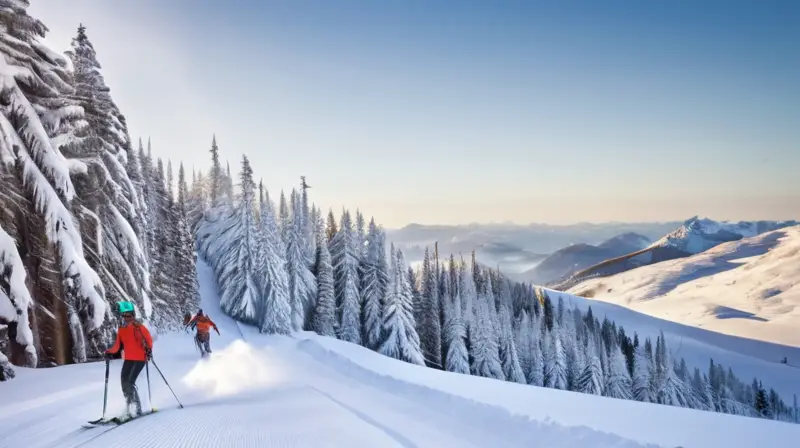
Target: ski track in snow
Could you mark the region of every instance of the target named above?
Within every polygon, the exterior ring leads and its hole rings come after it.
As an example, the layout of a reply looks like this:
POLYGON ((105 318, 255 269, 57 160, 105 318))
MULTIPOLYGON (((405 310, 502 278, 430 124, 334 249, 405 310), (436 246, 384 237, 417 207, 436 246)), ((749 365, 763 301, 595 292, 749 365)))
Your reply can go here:
MULTIPOLYGON (((212 337, 212 355, 200 361, 190 334, 176 333, 160 335, 155 343, 154 358, 185 407, 181 410, 153 365, 150 370, 153 403, 159 412, 118 426, 83 429, 80 424, 99 417, 102 410, 104 364, 100 362, 49 369, 18 369, 18 379, 0 385, 0 448, 112 447, 127 448, 152 447, 355 447, 515 447, 544 446, 556 448, 620 448, 652 446, 601 430, 603 425, 577 426, 556 421, 511 412, 513 408, 474 399, 467 393, 454 394, 363 366, 363 358, 378 355, 358 347, 351 347, 364 353, 352 359, 316 336, 298 332, 294 337, 261 335, 254 328, 238 324, 221 313, 210 267, 199 261, 198 268, 203 309, 211 315, 223 335, 212 337)), ((120 361, 112 361, 107 418, 121 414, 124 405, 119 383, 120 361)), ((150 408, 144 371, 137 382, 144 410, 150 408)), ((457 375, 452 380, 469 381, 479 388, 489 380, 457 375)), ((583 395, 550 390, 546 392, 577 402, 583 395)), ((575 413, 605 411, 596 407, 599 401, 586 401, 587 409, 575 409, 575 413)), ((616 410, 628 404, 609 399, 616 410)), ((635 423, 639 415, 617 416, 635 423)), ((643 403, 631 403, 633 410, 643 409, 643 403)), ((627 437, 641 437, 633 431, 627 431, 627 437)), ((525 391, 540 391, 522 385, 525 391)), ((429 373, 421 367, 416 372, 429 373)), ((546 399, 537 406, 547 406, 546 399)))

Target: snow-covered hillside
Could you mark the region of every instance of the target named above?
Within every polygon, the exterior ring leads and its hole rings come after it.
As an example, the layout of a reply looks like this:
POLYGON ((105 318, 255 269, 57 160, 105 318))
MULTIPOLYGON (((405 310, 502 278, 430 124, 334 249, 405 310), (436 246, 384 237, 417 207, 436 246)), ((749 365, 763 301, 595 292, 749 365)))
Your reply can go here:
MULTIPOLYGON (((156 342, 155 359, 186 408, 176 409, 175 400, 151 365, 150 374, 154 404, 160 412, 116 428, 80 429, 81 422, 98 417, 102 409, 104 363, 73 365, 49 369, 18 369, 18 379, 0 385, 0 431, 3 447, 153 447, 360 446, 383 447, 512 447, 535 446, 580 448, 587 447, 716 447, 789 446, 800 437, 800 425, 586 395, 438 371, 388 358, 356 345, 307 333, 295 333, 293 337, 260 335, 254 328, 239 325, 221 314, 210 267, 198 263, 203 304, 219 326, 223 336, 212 336, 214 352, 209 359, 200 361, 188 333, 163 334, 156 342)), ((119 385, 119 361, 112 362, 109 415, 116 415, 122 407, 119 385)), ((597 308, 641 324, 657 321, 610 304, 597 308)), ((148 408, 146 374, 139 379, 139 390, 148 408)), ((727 362, 721 350, 718 357, 727 362)), ((696 346, 688 343, 683 350, 696 346)))
POLYGON ((689 254, 697 254, 725 242, 733 241, 758 235, 762 233, 798 224, 794 221, 776 222, 769 221, 743 222, 732 223, 715 221, 707 218, 694 217, 686 221, 682 226, 655 242, 649 247, 671 247, 689 254))
POLYGON ((707 250, 720 244, 754 236, 767 232, 800 224, 796 221, 769 221, 735 222, 716 221, 695 216, 686 221, 679 227, 645 248, 628 254, 607 260, 577 272, 565 280, 552 285, 556 289, 567 290, 582 282, 592 278, 603 277, 617 274, 641 267, 664 261, 687 257, 707 250))
MULTIPOLYGON (((568 292, 602 301, 619 304, 653 316, 741 337, 800 347, 800 229, 799 225, 724 244, 690 257, 662 262, 608 277, 589 280, 574 286, 568 292)), ((800 353, 789 357, 790 364, 800 366, 800 353)))

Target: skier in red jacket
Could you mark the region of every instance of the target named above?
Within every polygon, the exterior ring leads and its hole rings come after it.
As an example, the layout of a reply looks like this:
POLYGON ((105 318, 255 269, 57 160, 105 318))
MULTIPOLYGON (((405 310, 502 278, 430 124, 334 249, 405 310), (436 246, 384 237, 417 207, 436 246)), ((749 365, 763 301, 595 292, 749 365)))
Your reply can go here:
POLYGON ((105 352, 106 359, 116 358, 120 351, 124 351, 124 360, 121 372, 121 387, 130 413, 130 406, 134 404, 136 415, 142 415, 141 403, 135 383, 140 373, 152 356, 153 340, 147 327, 135 319, 134 308, 132 302, 119 302, 119 309, 124 321, 123 325, 119 327, 114 345, 105 352))

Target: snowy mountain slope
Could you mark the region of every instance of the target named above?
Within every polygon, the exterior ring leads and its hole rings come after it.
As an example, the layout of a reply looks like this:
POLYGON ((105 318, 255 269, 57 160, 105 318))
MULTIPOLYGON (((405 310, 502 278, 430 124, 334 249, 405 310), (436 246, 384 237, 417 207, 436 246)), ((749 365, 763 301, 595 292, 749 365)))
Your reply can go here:
MULTIPOLYGON (((569 292, 597 300, 623 305, 639 312, 669 320, 737 336, 792 346, 800 348, 800 270, 800 226, 795 226, 716 246, 705 252, 686 258, 662 262, 608 277, 589 280, 574 286, 569 292)), ((791 364, 800 365, 800 353, 788 357, 791 364)))
MULTIPOLYGON (((0 402, 0 446, 51 447, 170 447, 177 446, 210 447, 252 446, 491 447, 545 446, 558 448, 659 446, 712 447, 788 446, 800 436, 799 425, 591 396, 438 371, 393 360, 359 346, 307 333, 296 333, 294 338, 260 335, 253 327, 241 326, 218 312, 219 304, 209 266, 198 263, 203 305, 218 324, 223 336, 212 336, 213 355, 207 360, 199 361, 189 334, 166 334, 156 340, 155 360, 186 407, 175 410, 174 399, 152 367, 150 373, 154 401, 160 412, 114 429, 80 429, 80 423, 99 416, 102 407, 103 363, 92 363, 37 370, 20 368, 16 381, 0 384, 4 404, 0 402)), ((110 416, 121 410, 118 361, 113 363, 109 386, 110 416)), ((148 407, 145 372, 138 382, 144 405, 148 407)))
POLYGON ((605 260, 638 251, 648 246, 652 242, 646 237, 632 232, 628 232, 611 238, 596 246, 584 243, 574 244, 561 249, 548 256, 540 263, 520 275, 521 280, 539 284, 547 284, 583 269, 605 260))
POLYGON ((628 271, 643 266, 694 255, 726 242, 735 241, 779 229, 799 225, 798 221, 768 221, 740 222, 734 223, 701 218, 695 216, 686 221, 679 227, 653 243, 644 249, 606 260, 600 263, 577 272, 565 280, 552 285, 557 290, 567 290, 581 282, 591 278, 603 277, 628 271))

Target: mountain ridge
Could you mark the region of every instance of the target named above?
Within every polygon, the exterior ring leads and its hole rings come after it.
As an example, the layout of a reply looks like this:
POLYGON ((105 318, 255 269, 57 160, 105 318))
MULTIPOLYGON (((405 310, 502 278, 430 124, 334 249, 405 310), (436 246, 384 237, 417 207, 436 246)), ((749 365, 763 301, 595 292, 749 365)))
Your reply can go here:
POLYGON ((713 220, 694 216, 647 247, 640 250, 605 260, 548 285, 557 290, 567 290, 586 280, 597 277, 605 277, 661 262, 686 257, 700 253, 727 242, 734 241, 791 226, 800 225, 800 222, 792 220, 780 221, 742 221, 734 222, 713 220))

